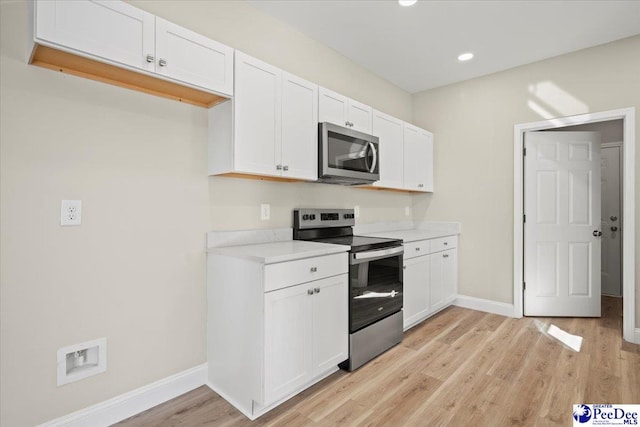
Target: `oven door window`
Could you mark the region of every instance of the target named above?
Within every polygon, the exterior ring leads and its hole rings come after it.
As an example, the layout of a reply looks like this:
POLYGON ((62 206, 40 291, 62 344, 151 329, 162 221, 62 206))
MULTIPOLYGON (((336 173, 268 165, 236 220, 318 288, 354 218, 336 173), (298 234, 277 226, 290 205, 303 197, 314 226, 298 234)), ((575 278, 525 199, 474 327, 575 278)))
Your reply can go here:
POLYGON ((376 144, 361 139, 355 138, 330 131, 328 131, 328 157, 327 161, 330 168, 369 173, 375 172, 377 168, 376 161, 376 144))
POLYGON ((354 332, 400 310, 403 304, 402 267, 402 255, 397 255, 376 260, 362 262, 350 265, 350 333, 354 332))

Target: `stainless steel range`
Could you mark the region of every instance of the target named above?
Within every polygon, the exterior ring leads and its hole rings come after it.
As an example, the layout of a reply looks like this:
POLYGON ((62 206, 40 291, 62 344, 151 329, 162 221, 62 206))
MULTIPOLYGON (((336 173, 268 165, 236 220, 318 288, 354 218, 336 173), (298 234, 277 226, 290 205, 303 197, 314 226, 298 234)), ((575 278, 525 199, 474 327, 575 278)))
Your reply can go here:
POLYGON ((402 240, 359 236, 353 236, 353 228, 355 221, 354 211, 350 209, 295 209, 294 215, 293 239, 345 245, 349 246, 349 301, 349 359, 339 366, 350 371, 356 369, 383 352, 401 342, 403 331, 403 267, 403 249, 402 240))

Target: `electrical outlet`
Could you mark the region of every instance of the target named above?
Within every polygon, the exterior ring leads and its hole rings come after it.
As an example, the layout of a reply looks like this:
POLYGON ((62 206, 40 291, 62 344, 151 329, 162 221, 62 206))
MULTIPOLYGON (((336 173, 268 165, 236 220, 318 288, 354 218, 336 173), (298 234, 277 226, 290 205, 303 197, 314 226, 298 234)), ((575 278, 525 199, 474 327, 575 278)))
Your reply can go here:
POLYGON ((270 219, 270 205, 268 204, 261 204, 261 220, 265 221, 270 219))
POLYGON ((356 218, 359 218, 360 214, 360 209, 359 205, 355 205, 354 208, 354 214, 356 218))
POLYGON ((61 207, 61 226, 77 226, 81 225, 82 211, 82 207, 81 200, 62 200, 61 207))

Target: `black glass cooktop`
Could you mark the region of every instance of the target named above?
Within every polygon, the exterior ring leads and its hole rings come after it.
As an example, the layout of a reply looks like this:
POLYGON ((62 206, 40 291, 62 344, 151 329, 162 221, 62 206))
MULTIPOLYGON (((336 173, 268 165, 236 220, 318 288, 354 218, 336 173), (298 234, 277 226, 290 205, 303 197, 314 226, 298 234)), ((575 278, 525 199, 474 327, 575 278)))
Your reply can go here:
POLYGON ((318 239, 314 239, 313 241, 333 244, 346 245, 351 247, 351 252, 358 252, 370 250, 387 248, 402 245, 402 240, 396 239, 372 237, 349 235, 348 236, 330 237, 318 239))

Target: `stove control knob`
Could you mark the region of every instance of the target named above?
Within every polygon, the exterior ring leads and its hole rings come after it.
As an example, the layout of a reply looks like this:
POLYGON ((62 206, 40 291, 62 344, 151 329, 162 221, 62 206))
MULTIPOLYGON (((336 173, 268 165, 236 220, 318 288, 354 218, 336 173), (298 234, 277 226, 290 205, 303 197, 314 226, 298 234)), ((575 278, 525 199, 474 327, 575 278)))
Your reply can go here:
POLYGON ((302 215, 302 220, 304 221, 309 219, 310 215, 306 214, 303 214, 305 215, 302 215))
POLYGON ((316 219, 316 215, 315 214, 311 214, 310 217, 311 220, 315 220, 316 219))

